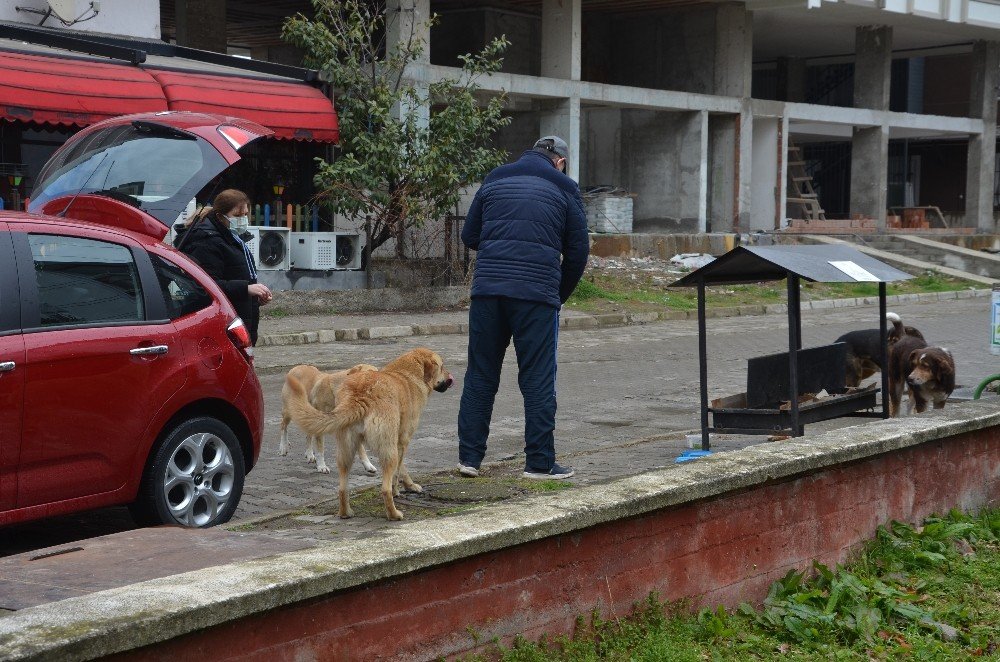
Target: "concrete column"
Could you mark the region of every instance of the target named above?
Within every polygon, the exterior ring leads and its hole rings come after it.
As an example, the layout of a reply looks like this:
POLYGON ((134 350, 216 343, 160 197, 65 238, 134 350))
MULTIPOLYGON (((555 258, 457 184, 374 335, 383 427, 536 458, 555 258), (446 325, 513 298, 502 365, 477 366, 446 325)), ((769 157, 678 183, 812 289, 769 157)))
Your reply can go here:
POLYGON ((967 160, 966 205, 966 226, 992 232, 996 229, 993 213, 993 197, 996 153, 997 87, 1000 82, 1000 42, 976 41, 972 51, 970 117, 983 120, 983 133, 970 136, 967 160))
POLYGON ((747 232, 751 224, 753 161, 752 157, 753 151, 754 125, 749 98, 744 98, 742 105, 741 112, 738 118, 738 162, 736 166, 736 175, 735 224, 734 231, 747 232))
POLYGON ((788 115, 783 115, 780 121, 778 178, 778 197, 774 228, 779 229, 784 227, 787 216, 788 174, 790 124, 788 115))
POLYGON ((752 31, 752 14, 741 4, 727 4, 718 7, 716 11, 716 40, 713 82, 714 93, 718 95, 738 97, 750 97, 751 93, 753 48, 752 31))
POLYGON ((761 230, 768 231, 776 229, 775 218, 777 209, 778 187, 780 134, 781 120, 776 117, 760 117, 753 120, 753 152, 752 157, 753 177, 751 190, 752 200, 750 225, 745 230, 752 231, 761 230))
POLYGON ((177 45, 196 49, 222 53, 227 53, 226 12, 226 0, 177 0, 175 7, 176 33, 177 45))
MULTIPOLYGON (((390 54, 394 49, 417 45, 423 50, 415 60, 420 64, 430 64, 430 9, 429 0, 388 0, 386 4, 386 47, 390 54)), ((429 124, 430 110, 429 105, 422 104, 393 110, 399 116, 412 114, 416 116, 418 124, 425 127, 429 124)), ((427 84, 414 84, 421 99, 427 97, 427 84)))
POLYGON ((885 125, 874 127, 855 127, 853 131, 852 144, 850 194, 850 210, 852 215, 858 214, 877 219, 877 230, 885 231, 886 211, 888 153, 888 129, 885 125))
POLYGON ((856 30, 856 53, 854 77, 854 107, 888 111, 889 106, 891 73, 892 38, 892 28, 885 26, 858 26, 856 30))
POLYGON ((570 152, 566 174, 575 180, 579 181, 580 173, 581 149, 580 131, 581 119, 581 105, 579 96, 557 101, 550 107, 542 111, 540 118, 540 136, 549 135, 556 135, 562 138, 567 142, 570 152))
POLYGON ((723 205, 713 204, 712 219, 723 219, 721 226, 712 223, 712 231, 744 230, 749 227, 751 191, 753 119, 748 102, 751 95, 753 49, 752 28, 752 14, 740 4, 728 4, 717 7, 715 18, 715 47, 712 85, 714 94, 744 99, 740 115, 733 118, 731 128, 713 133, 714 139, 724 141, 713 148, 713 152, 721 151, 724 158, 736 158, 730 179, 720 177, 720 171, 712 174, 712 197, 715 202, 721 202, 719 195, 729 199, 723 205))
POLYGON ((778 100, 789 102, 805 102, 805 94, 806 60, 802 58, 779 57, 777 61, 777 96, 778 100))
POLYGON ((581 0, 542 0, 542 33, 541 76, 573 80, 581 80, 581 45, 582 19, 581 0))
POLYGON ((403 45, 410 43, 422 43, 423 51, 417 62, 430 62, 430 35, 429 22, 431 15, 430 11, 429 0, 387 0, 386 7, 386 43, 390 53, 396 44, 403 45))
MULTIPOLYGON (((885 125, 874 127, 854 127, 852 141, 850 210, 852 215, 859 214, 876 219, 878 231, 885 231, 888 157, 888 129, 885 125)), ((889 110, 892 44, 892 28, 885 26, 858 26, 856 30, 856 53, 854 79, 854 107, 883 111, 889 110)))

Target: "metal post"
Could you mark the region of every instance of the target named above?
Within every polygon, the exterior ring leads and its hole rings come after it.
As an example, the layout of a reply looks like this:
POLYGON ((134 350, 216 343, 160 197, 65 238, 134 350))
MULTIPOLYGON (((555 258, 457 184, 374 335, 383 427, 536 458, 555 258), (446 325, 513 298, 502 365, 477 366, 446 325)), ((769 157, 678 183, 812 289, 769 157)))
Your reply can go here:
POLYGON ((363 252, 363 257, 365 268, 366 289, 371 289, 372 285, 371 242, 372 242, 371 231, 371 218, 366 215, 364 227, 365 237, 365 244, 363 252))
POLYGON ((797 355, 801 346, 798 298, 799 277, 788 272, 787 283, 787 306, 788 312, 789 358, 790 415, 792 436, 800 436, 803 432, 799 424, 797 355))
POLYGON ((698 284, 698 327, 700 386, 701 416, 702 444, 702 450, 708 451, 710 449, 708 407, 708 393, 707 380, 708 376, 707 365, 707 341, 706 318, 706 296, 704 279, 699 279, 698 284))
POLYGON ((879 282, 880 337, 881 379, 882 401, 882 416, 884 419, 889 418, 889 359, 887 325, 886 284, 885 282, 879 282))

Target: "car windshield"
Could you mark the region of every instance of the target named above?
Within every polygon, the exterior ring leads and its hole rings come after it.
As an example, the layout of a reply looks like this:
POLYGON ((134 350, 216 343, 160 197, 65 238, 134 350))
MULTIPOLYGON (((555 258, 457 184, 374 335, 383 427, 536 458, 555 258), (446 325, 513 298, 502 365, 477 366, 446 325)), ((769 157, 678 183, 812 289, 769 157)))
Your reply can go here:
POLYGON ((31 211, 40 211, 48 201, 62 197, 71 198, 79 193, 104 195, 138 207, 167 224, 172 223, 197 191, 228 165, 220 154, 203 141, 169 127, 146 123, 133 123, 105 128, 68 144, 54 155, 44 168, 30 206, 31 211))

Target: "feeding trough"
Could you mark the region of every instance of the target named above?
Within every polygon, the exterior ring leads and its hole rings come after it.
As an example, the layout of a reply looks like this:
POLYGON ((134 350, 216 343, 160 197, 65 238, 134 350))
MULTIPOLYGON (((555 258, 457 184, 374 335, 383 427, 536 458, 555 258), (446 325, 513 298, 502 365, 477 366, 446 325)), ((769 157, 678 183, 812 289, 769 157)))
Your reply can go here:
MULTIPOLYGON (((840 343, 802 349, 801 341, 800 281, 825 282, 877 282, 882 355, 880 364, 887 367, 886 283, 913 277, 848 246, 803 245, 738 247, 674 283, 671 287, 697 287, 702 449, 710 450, 710 432, 749 434, 775 434, 802 435, 806 424, 843 416, 889 417, 884 397, 881 412, 875 411, 877 387, 845 388, 846 346, 840 343), (707 335, 705 295, 707 286, 767 282, 783 279, 787 280, 788 352, 748 359, 746 392, 709 401, 707 378, 707 335)), ((887 369, 881 372, 881 391, 886 394, 888 387, 887 369)))

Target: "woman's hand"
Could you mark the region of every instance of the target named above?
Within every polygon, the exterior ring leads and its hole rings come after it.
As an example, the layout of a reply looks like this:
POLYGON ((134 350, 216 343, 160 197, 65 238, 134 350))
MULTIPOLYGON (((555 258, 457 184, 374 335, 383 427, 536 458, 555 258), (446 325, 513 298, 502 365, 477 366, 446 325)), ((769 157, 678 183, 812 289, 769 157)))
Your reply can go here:
POLYGON ((252 296, 257 298, 262 305, 271 301, 273 295, 267 286, 260 283, 256 283, 248 285, 248 293, 252 296))

